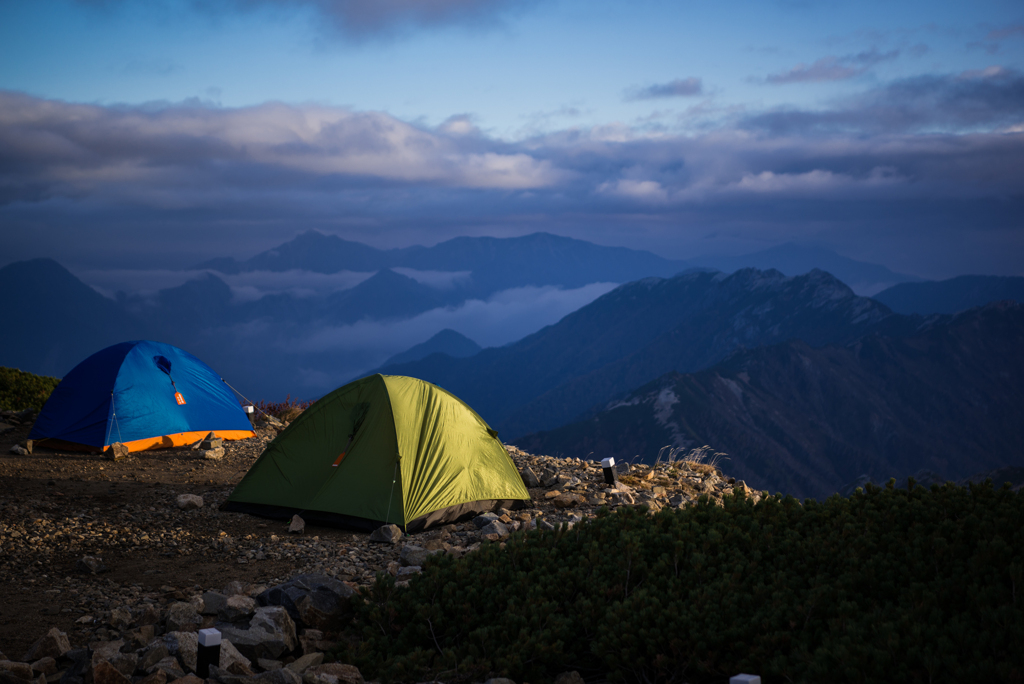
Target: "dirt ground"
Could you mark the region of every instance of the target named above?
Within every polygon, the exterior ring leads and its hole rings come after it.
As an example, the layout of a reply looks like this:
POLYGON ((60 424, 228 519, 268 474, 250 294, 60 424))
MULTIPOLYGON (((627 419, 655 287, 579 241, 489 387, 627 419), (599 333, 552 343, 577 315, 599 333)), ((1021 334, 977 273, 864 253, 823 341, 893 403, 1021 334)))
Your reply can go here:
MULTIPOLYGON (((17 660, 37 638, 54 626, 69 634, 74 645, 82 628, 75 622, 85 614, 116 604, 126 588, 138 595, 158 595, 157 601, 173 600, 192 590, 223 586, 234 579, 258 585, 293 573, 298 560, 266 558, 257 563, 244 563, 230 554, 215 554, 202 551, 211 536, 239 539, 286 534, 287 524, 238 514, 220 513, 208 506, 204 518, 188 518, 169 503, 179 494, 199 494, 212 505, 224 499, 263 449, 266 439, 258 438, 232 443, 222 461, 205 460, 188 448, 139 452, 116 464, 99 454, 57 452, 41 449, 26 457, 10 453, 11 446, 27 439, 28 425, 0 436, 0 653, 17 660), (175 545, 138 544, 112 535, 150 533, 163 528, 176 535, 175 545), (83 555, 99 555, 110 571, 85 578, 73 568, 83 555), (60 531, 85 526, 103 526, 99 538, 68 542, 60 531), (19 531, 46 520, 53 536, 19 531), (216 529, 198 529, 211 518, 216 529)), ((355 538, 352 532, 318 527, 314 532, 321 544, 342 546, 355 538)))

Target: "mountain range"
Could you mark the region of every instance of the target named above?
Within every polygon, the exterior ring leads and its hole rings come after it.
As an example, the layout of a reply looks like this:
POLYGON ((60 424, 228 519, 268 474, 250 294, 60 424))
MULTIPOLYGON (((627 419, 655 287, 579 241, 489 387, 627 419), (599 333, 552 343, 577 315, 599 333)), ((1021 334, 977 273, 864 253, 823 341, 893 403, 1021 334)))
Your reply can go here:
POLYGON ((814 345, 849 342, 894 316, 883 304, 858 296, 831 275, 818 270, 792 278, 773 270, 745 269, 730 275, 712 272, 690 272, 670 278, 650 278, 623 285, 546 328, 506 347, 485 350, 474 356, 460 359, 437 355, 414 362, 386 367, 381 372, 419 377, 449 389, 472 406, 508 438, 561 425, 594 406, 672 370, 686 372, 708 367, 740 347, 755 347, 799 337, 814 345))
POLYGON ((1024 436, 1024 305, 1003 301, 953 315, 918 319, 910 334, 890 334, 878 328, 850 343, 815 347, 802 340, 738 351, 719 363, 697 373, 668 373, 609 402, 579 422, 516 439, 516 446, 535 453, 652 460, 662 446, 690 448, 707 444, 728 454, 728 472, 760 488, 813 497, 826 497, 861 475, 877 482, 927 469, 954 480, 984 470, 1021 465, 1024 436))
MULTIPOLYGON (((434 381, 469 403, 509 441, 531 449, 563 454, 653 458, 661 447, 709 444, 730 454, 731 470, 760 487, 820 497, 861 476, 884 478, 928 468, 954 477, 1011 465, 1020 437, 1019 361, 1007 355, 1019 348, 1019 308, 1006 303, 952 316, 947 313, 999 299, 1021 299, 1023 279, 970 276, 939 282, 903 282, 866 298, 823 269, 788 276, 778 270, 745 268, 727 274, 633 250, 603 247, 543 234, 511 239, 461 238, 434 246, 382 251, 313 232, 243 261, 213 260, 197 278, 151 293, 119 293, 116 301, 100 295, 57 263, 42 259, 0 267, 0 287, 19 294, 8 303, 18 332, 0 338, 0 364, 58 377, 99 348, 131 338, 156 338, 196 353, 254 399, 301 395, 301 387, 321 387, 315 397, 372 368, 434 381), (481 298, 536 288, 553 290, 629 280, 553 323, 504 346, 483 349, 463 333, 442 325, 465 306, 463 318, 488 309, 481 298), (237 296, 239 273, 258 281, 260 273, 340 273, 369 267, 345 289, 269 292, 255 299, 237 296)), ((789 245, 752 256, 799 268, 801 259, 820 259, 877 283, 899 275, 823 252, 789 245)))

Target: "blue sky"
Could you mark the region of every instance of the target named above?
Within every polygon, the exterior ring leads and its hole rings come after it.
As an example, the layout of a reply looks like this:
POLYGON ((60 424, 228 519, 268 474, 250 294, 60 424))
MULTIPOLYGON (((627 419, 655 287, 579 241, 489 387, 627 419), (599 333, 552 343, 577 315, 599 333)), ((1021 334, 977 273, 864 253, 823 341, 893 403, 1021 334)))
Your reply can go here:
POLYGON ((0 0, 0 246, 4 261, 48 255, 72 266, 99 268, 125 260, 161 267, 185 266, 221 253, 249 256, 311 228, 383 247, 433 243, 459 235, 520 235, 541 230, 678 257, 755 251, 787 240, 818 245, 932 279, 970 273, 1024 274, 1024 4, 998 1, 962 2, 705 2, 534 0, 153 0, 0 0))

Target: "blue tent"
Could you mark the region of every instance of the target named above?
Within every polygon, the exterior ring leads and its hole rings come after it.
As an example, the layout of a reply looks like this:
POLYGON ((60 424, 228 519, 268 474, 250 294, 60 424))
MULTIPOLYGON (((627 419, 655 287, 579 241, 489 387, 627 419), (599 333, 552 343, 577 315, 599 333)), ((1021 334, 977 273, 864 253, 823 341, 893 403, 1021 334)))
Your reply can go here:
POLYGON ((197 358, 174 346, 152 341, 129 341, 103 349, 80 363, 64 377, 45 404, 29 436, 43 447, 106 450, 111 443, 122 442, 132 451, 189 444, 212 432, 226 439, 243 439, 254 435, 250 422, 230 389, 218 374, 197 358))

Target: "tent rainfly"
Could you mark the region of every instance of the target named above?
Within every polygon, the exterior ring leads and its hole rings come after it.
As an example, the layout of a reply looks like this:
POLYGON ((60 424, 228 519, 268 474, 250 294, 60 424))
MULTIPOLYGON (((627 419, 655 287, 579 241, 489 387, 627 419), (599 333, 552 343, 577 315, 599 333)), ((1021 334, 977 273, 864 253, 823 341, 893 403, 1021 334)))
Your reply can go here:
POLYGON ((28 437, 43 446, 59 449, 105 451, 112 443, 121 442, 133 451, 179 446, 195 442, 211 432, 227 440, 251 438, 255 433, 239 402, 221 377, 199 359, 172 345, 150 341, 128 341, 108 347, 83 360, 63 378, 46 402, 28 437))
POLYGON ((421 379, 376 374, 353 382, 323 397, 307 409, 270 444, 233 491, 221 509, 285 520, 298 513, 309 522, 367 530, 392 522, 411 533, 500 508, 521 508, 530 498, 518 470, 495 433, 470 407, 448 392, 421 379))

